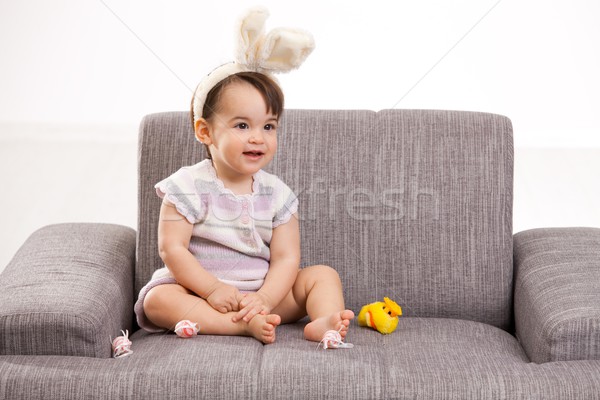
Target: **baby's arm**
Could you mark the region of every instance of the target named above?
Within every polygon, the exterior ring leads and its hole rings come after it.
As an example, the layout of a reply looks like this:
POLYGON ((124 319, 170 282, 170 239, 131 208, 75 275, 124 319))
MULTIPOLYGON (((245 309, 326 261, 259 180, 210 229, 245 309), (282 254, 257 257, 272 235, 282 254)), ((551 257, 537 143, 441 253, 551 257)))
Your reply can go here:
POLYGON ((212 307, 221 312, 238 311, 242 296, 237 288, 221 282, 213 275, 200 266, 198 261, 188 249, 193 229, 193 225, 177 211, 173 204, 165 200, 161 206, 158 230, 158 239, 159 253, 161 258, 180 285, 195 293, 206 300, 212 307))
POLYGON ((290 291, 297 277, 300 261, 300 236, 298 218, 295 213, 287 223, 279 225, 274 229, 270 246, 271 257, 269 269, 262 287, 257 292, 245 295, 239 304, 240 311, 233 318, 234 322, 242 319, 249 322, 257 313, 267 314, 281 302, 290 291))

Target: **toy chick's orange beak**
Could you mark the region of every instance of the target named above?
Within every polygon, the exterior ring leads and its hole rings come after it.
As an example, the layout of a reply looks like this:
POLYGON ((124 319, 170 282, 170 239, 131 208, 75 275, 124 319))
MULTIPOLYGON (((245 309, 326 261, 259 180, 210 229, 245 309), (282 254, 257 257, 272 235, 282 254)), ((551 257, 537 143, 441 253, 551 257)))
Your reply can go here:
POLYGON ((395 302, 387 297, 384 297, 384 302, 389 310, 391 311, 391 315, 392 317, 401 316, 402 314, 402 310, 400 306, 395 302))

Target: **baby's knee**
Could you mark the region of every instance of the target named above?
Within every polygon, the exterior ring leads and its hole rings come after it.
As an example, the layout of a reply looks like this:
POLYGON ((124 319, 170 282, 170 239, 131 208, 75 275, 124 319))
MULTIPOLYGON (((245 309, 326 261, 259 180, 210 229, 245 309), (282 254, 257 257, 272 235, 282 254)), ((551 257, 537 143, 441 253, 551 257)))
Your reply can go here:
POLYGON ((148 292, 144 298, 143 303, 143 307, 144 311, 147 315, 151 315, 157 310, 161 308, 161 304, 164 304, 165 296, 165 291, 161 286, 157 286, 148 291, 148 292))
POLYGON ((173 285, 159 285, 149 290, 144 299, 143 304, 144 312, 149 316, 161 311, 166 305, 169 301, 172 296, 174 289, 173 285))
POLYGON ((329 280, 340 281, 339 275, 337 271, 331 267, 326 265, 314 265, 316 266, 309 267, 311 275, 312 275, 320 280, 326 279, 329 280))

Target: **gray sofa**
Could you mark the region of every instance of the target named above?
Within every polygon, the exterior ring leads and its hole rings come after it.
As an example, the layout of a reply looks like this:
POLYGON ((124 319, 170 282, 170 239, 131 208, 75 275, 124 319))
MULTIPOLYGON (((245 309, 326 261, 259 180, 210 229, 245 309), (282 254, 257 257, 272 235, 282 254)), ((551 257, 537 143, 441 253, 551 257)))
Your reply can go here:
POLYGON ((327 264, 335 268, 342 278, 347 305, 357 313, 362 305, 390 296, 404 308, 397 331, 386 336, 353 322, 346 341, 354 344, 354 349, 322 350, 302 339, 303 322, 279 327, 276 344, 266 345, 247 337, 200 336, 185 340, 171 334, 149 334, 134 327, 133 305, 139 290, 161 264, 156 247, 159 200, 152 185, 182 166, 204 159, 204 148, 194 140, 186 112, 152 114, 142 121, 139 139, 139 221, 137 230, 109 224, 67 224, 48 226, 32 234, 0 276, 0 399, 84 399, 294 398, 303 399, 600 399, 600 228, 535 229, 512 235, 513 144, 511 123, 506 117, 485 113, 413 110, 359 111, 287 110, 281 123, 279 152, 269 170, 279 175, 300 197, 302 265, 327 264), (123 329, 131 331, 133 355, 112 359, 110 341, 123 329))

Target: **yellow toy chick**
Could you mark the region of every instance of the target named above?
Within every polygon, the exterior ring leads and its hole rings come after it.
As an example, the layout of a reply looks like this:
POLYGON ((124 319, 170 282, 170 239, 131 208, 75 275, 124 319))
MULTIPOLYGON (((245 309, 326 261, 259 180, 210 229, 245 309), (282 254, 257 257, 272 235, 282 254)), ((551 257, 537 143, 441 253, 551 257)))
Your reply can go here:
POLYGON ((387 297, 384 297, 384 302, 376 302, 363 306, 358 316, 358 322, 359 326, 367 326, 372 328, 383 334, 388 334, 393 332, 397 327, 399 318, 397 317, 402 315, 402 310, 399 305, 387 297))

